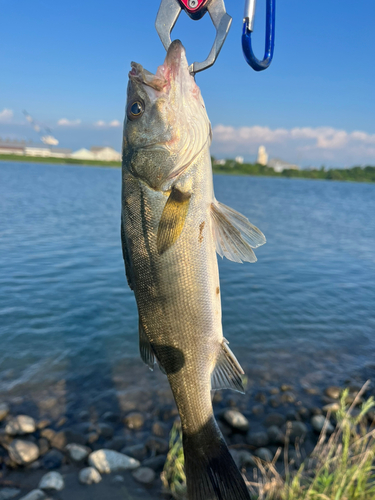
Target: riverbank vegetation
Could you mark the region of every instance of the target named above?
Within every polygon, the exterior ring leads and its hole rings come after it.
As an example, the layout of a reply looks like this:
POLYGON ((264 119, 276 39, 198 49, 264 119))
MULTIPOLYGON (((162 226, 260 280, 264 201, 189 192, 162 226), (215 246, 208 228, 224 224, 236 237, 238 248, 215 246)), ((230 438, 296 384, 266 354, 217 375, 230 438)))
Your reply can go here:
MULTIPOLYGON (((297 442, 293 461, 288 454, 288 440, 285 444, 284 451, 279 448, 272 461, 266 462, 256 457, 251 479, 246 480, 252 499, 257 500, 373 500, 375 496, 375 431, 373 423, 369 428, 366 416, 374 405, 373 397, 359 405, 366 386, 357 395, 349 406, 349 390, 344 390, 335 412, 328 414, 317 444, 310 456, 303 460, 300 466, 296 467, 300 455, 297 442), (336 429, 332 429, 332 420, 336 422, 336 429), (283 463, 280 468, 280 457, 283 463)), ((177 500, 186 500, 186 478, 184 472, 184 461, 181 436, 179 427, 175 425, 171 433, 170 449, 162 476, 164 488, 177 500)))
MULTIPOLYGON (((277 172, 272 168, 258 164, 246 163, 241 164, 229 159, 222 165, 217 165, 212 157, 213 167, 213 173, 219 174, 266 176, 284 178, 293 178, 314 179, 365 182, 375 182, 375 166, 367 166, 365 167, 355 166, 351 168, 339 169, 326 169, 324 166, 319 169, 285 170, 281 172, 277 172)), ((0 161, 34 162, 52 164, 66 164, 88 166, 96 166, 121 167, 121 162, 112 161, 86 160, 67 158, 41 157, 22 156, 9 154, 10 155, 0 155, 0 161)))

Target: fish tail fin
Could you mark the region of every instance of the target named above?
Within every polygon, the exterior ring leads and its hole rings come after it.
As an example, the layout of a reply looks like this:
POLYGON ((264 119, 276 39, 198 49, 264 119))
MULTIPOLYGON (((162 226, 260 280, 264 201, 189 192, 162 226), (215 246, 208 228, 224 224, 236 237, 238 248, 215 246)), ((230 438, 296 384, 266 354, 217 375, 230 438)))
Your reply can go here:
POLYGON ((189 500, 250 500, 250 496, 244 480, 231 455, 214 418, 212 418, 199 433, 192 435, 183 434, 183 443, 188 496, 189 500))

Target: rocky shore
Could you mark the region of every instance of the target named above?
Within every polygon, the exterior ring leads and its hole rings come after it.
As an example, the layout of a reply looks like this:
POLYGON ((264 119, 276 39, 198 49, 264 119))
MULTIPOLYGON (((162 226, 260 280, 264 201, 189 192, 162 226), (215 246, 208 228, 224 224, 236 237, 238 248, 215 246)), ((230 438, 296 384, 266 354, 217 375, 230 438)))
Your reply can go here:
MULTIPOLYGON (((169 498, 163 491, 160 476, 166 460, 169 446, 169 433, 178 416, 172 399, 166 404, 159 406, 139 404, 140 409, 122 412, 107 411, 99 415, 91 408, 68 418, 64 415, 57 415, 53 418, 40 418, 36 415, 20 413, 11 402, 0 401, 0 500, 85 499, 148 499, 169 498)), ((266 387, 250 387, 247 396, 226 391, 216 392, 213 399, 215 414, 235 460, 250 479, 261 462, 270 462, 278 455, 275 464, 281 474, 285 473, 285 456, 290 470, 296 469, 312 453, 324 424, 328 435, 333 432, 336 424, 335 413, 339 407, 339 400, 343 387, 331 386, 319 389, 312 387, 300 388, 285 383, 266 387)), ((362 384, 349 385, 348 403, 352 403, 362 384)), ((366 424, 371 427, 375 422, 375 411, 369 411, 366 424)), ((373 395, 374 391, 371 384, 363 398, 373 395)), ((358 408, 363 399, 359 397, 358 408)))

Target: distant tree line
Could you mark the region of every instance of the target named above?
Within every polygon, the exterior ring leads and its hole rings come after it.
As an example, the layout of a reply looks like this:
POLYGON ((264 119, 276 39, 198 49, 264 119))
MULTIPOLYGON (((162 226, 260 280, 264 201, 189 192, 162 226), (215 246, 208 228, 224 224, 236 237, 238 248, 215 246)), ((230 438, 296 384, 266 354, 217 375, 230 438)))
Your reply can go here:
POLYGON ((218 165, 214 163, 214 159, 212 157, 213 173, 221 173, 237 175, 271 176, 273 177, 317 179, 349 181, 366 182, 375 182, 375 166, 370 166, 362 167, 358 166, 342 169, 326 169, 322 166, 319 170, 284 170, 280 173, 269 167, 258 164, 245 163, 241 164, 237 163, 233 160, 228 160, 222 165, 218 165))

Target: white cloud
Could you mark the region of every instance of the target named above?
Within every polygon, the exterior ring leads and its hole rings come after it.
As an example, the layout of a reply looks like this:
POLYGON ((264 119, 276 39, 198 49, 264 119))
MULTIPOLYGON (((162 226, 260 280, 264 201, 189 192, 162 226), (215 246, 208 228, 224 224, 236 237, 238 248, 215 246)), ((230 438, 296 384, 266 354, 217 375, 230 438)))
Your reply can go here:
POLYGON ((121 124, 118 120, 114 120, 108 123, 102 120, 98 120, 98 121, 94 123, 94 126, 103 128, 104 127, 112 127, 116 128, 121 126, 121 124))
POLYGON ((58 120, 57 125, 59 126, 63 126, 72 127, 77 126, 82 123, 80 119, 73 120, 69 120, 65 118, 61 118, 63 119, 58 120))
POLYGON ((370 161, 375 164, 375 135, 362 131, 347 132, 347 131, 330 127, 298 127, 290 129, 283 128, 273 129, 261 126, 243 127, 236 128, 231 126, 218 125, 213 128, 213 150, 222 153, 255 154, 260 144, 267 146, 273 155, 288 154, 290 159, 296 159, 307 160, 315 158, 326 160, 344 159, 346 155, 350 157, 350 161, 370 161))
POLYGON ((14 114, 12 110, 5 108, 0 112, 0 122, 6 122, 11 120, 12 119, 14 114))

